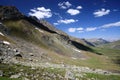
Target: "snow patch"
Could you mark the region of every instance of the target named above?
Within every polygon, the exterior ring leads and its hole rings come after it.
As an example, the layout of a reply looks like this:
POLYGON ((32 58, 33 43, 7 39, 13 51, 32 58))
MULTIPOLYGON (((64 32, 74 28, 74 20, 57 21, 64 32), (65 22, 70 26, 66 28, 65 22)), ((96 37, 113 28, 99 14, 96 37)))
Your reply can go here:
POLYGON ((0 31, 0 35, 4 36, 5 35, 1 32, 0 31))
POLYGON ((72 57, 70 58, 74 59, 76 59, 78 58, 72 57))
POLYGON ((42 33, 43 33, 45 32, 41 30, 38 28, 34 28, 37 30, 42 33))
POLYGON ((7 41, 3 41, 4 44, 10 45, 11 44, 7 41))
POLYGON ((73 48, 73 50, 77 51, 78 52, 82 52, 80 50, 73 48))

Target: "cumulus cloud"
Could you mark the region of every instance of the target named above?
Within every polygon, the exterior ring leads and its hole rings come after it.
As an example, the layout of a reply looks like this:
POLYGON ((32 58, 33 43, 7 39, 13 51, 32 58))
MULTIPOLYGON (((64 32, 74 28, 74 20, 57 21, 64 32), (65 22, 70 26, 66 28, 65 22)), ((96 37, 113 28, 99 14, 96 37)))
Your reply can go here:
POLYGON ((95 27, 89 27, 85 29, 81 27, 77 27, 79 28, 69 28, 68 31, 74 33, 72 32, 77 32, 81 33, 87 31, 85 32, 93 31, 99 28, 95 27))
POLYGON ((77 6, 77 9, 82 9, 82 6, 77 6))
POLYGON ((58 6, 62 9, 66 9, 70 7, 71 6, 73 5, 68 1, 65 2, 62 2, 58 3, 58 6))
POLYGON ((77 22, 79 20, 70 19, 67 19, 63 20, 58 20, 58 23, 63 23, 67 24, 77 22))
POLYGON ((80 13, 80 11, 76 9, 68 9, 67 12, 68 13, 71 15, 76 15, 80 13))
POLYGON ((97 27, 90 27, 86 28, 86 31, 93 31, 97 29, 97 27))
POLYGON ((59 23, 52 23, 55 25, 59 25, 59 23))
POLYGON ((32 9, 31 9, 29 13, 27 13, 31 16, 35 16, 39 19, 44 18, 48 18, 52 17, 52 14, 50 9, 46 9, 45 7, 40 7, 32 9))
POLYGON ((100 10, 98 10, 93 13, 95 17, 101 17, 105 15, 107 15, 111 12, 110 11, 108 8, 107 10, 103 8, 100 10))
POLYGON ((77 22, 79 20, 69 19, 62 19, 57 21, 58 24, 62 23, 67 24, 77 22))
POLYGON ((76 28, 69 28, 68 31, 71 32, 75 32, 76 30, 76 28))
POLYGON ((116 27, 120 27, 120 21, 113 23, 111 23, 100 26, 100 28, 105 28, 116 27))
POLYGON ((69 28, 68 31, 73 33, 74 32, 84 32, 84 28, 80 27, 78 28, 69 28))
POLYGON ((76 28, 76 30, 81 31, 85 30, 81 27, 78 28, 76 28))

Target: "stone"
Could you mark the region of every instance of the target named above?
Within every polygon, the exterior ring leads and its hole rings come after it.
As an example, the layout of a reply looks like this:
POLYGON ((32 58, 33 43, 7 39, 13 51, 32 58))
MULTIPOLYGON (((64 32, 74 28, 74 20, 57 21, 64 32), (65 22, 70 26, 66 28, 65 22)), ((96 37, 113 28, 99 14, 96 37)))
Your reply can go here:
POLYGON ((74 79, 77 80, 79 80, 79 78, 74 79))
POLYGON ((22 75, 19 73, 14 75, 11 75, 10 79, 11 78, 18 78, 22 75))
POLYGON ((4 44, 10 45, 11 44, 7 41, 3 41, 4 44))
POLYGON ((0 70, 0 76, 3 76, 3 71, 0 70))
POLYGON ((34 56, 33 53, 28 53, 31 55, 29 56, 34 56))
POLYGON ((22 57, 22 55, 21 54, 17 54, 14 56, 19 57, 23 58, 22 57))
POLYGON ((65 77, 67 80, 70 79, 74 80, 74 74, 70 71, 68 70, 67 72, 66 70, 65 77))

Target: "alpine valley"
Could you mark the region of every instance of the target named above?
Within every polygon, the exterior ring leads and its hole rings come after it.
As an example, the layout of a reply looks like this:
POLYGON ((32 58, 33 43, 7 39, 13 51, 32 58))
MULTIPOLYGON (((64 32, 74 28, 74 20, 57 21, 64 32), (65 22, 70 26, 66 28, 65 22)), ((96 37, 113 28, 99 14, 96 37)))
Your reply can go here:
POLYGON ((21 13, 16 7, 12 6, 0 6, 0 80, 119 80, 120 78, 120 41, 112 42, 107 41, 103 39, 81 39, 70 36, 64 32, 57 29, 52 25, 50 23, 43 19, 39 20, 34 16, 27 16, 21 13))

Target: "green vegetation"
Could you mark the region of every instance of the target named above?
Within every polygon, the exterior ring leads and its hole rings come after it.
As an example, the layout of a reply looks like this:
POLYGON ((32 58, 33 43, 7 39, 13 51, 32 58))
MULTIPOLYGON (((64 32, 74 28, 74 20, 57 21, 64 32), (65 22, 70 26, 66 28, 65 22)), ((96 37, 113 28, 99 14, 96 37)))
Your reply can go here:
MULTIPOLYGON (((34 68, 20 65, 10 64, 2 64, 1 62, 0 66, 0 70, 2 70, 4 75, 3 77, 0 77, 0 80, 24 80, 24 78, 26 78, 34 80, 39 79, 39 80, 43 80, 47 78, 47 79, 52 80, 62 80, 66 78, 64 78, 66 73, 65 70, 66 72, 66 70, 58 68, 39 68, 41 67, 37 68, 34 68), (9 77, 12 75, 19 74, 17 73, 21 73, 21 76, 19 78, 15 78, 15 79, 9 77)), ((89 73, 82 73, 76 72, 78 73, 73 72, 75 78, 77 78, 81 80, 95 80, 93 79, 98 80, 118 80, 120 79, 120 75, 105 75, 101 74, 89 73)))
MULTIPOLYGON (((28 20, 22 20, 22 19, 20 20, 13 21, 11 20, 3 22, 5 24, 9 31, 10 36, 17 37, 21 39, 22 40, 26 40, 26 41, 34 44, 40 47, 41 48, 42 48, 46 51, 48 56, 51 58, 51 62, 56 63, 61 63, 74 65, 81 66, 87 66, 93 68, 97 68, 110 70, 117 71, 115 70, 120 70, 120 67, 114 63, 118 63, 119 61, 120 60, 115 58, 119 58, 118 54, 120 51, 118 50, 114 50, 98 48, 93 48, 93 50, 94 52, 100 54, 104 54, 102 55, 93 54, 92 52, 86 51, 82 51, 82 49, 80 55, 85 55, 86 60, 82 60, 76 56, 80 53, 76 54, 77 52, 76 53, 73 49, 72 51, 72 47, 69 48, 64 45, 65 44, 66 44, 64 40, 58 40, 61 39, 59 35, 55 34, 52 34, 46 31, 42 31, 45 33, 41 33, 39 30, 35 29, 35 26, 27 21, 28 20), (74 56, 78 58, 77 59, 73 59, 70 57, 74 57, 74 56), (107 56, 111 58, 110 59, 108 58, 107 57, 107 56), (114 62, 111 61, 114 60, 114 62), (116 57, 113 57, 114 56, 116 57)), ((80 45, 76 44, 77 45, 79 46, 80 45)), ((14 39, 13 41, 15 41, 14 39)))
POLYGON ((5 77, 0 77, 0 80, 22 80, 20 79, 11 78, 5 77))
POLYGON ((58 78, 63 77, 64 77, 65 71, 61 69, 49 68, 34 68, 20 65, 10 64, 2 64, 1 62, 0 66, 0 70, 2 70, 4 75, 2 76, 4 77, 0 77, 0 80, 24 80, 24 78, 26 78, 34 80, 39 79, 40 80, 44 80, 46 77, 51 79, 52 80, 52 79, 55 80, 53 79, 57 80, 61 80, 58 78), (18 78, 14 79, 10 78, 12 79, 9 78, 13 75, 17 75, 15 74, 21 74, 18 78), (57 77, 54 77, 55 76, 57 77))
POLYGON ((45 46, 45 43, 41 40, 41 36, 43 36, 43 34, 42 34, 37 30, 36 30, 34 25, 25 20, 21 20, 23 19, 19 20, 13 21, 15 20, 11 21, 13 20, 4 21, 3 23, 5 24, 9 31, 9 35, 15 37, 20 38, 27 41, 37 45, 41 47, 49 49, 48 48, 46 44, 45 46))
POLYGON ((99 74, 89 73, 85 73, 87 74, 83 77, 86 77, 81 79, 84 80, 88 80, 86 79, 93 80, 119 80, 120 78, 120 76, 118 75, 105 75, 99 74))

